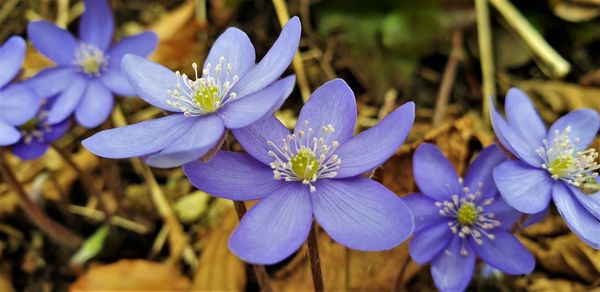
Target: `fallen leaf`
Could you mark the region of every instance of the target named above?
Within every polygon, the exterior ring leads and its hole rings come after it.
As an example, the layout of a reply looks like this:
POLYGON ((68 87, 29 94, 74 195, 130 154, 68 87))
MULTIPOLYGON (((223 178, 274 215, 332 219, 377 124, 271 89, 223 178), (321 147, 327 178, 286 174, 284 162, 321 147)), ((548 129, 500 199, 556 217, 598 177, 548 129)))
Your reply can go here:
POLYGON ((178 267, 145 260, 121 260, 116 263, 92 267, 89 271, 77 279, 69 288, 70 291, 95 290, 191 290, 191 283, 189 279, 181 275, 178 267))
POLYGON ((194 277, 193 290, 213 290, 243 291, 246 284, 246 277, 245 264, 228 249, 228 240, 231 233, 237 225, 239 221, 235 212, 231 209, 222 219, 220 223, 209 233, 206 239, 206 244, 199 259, 198 268, 194 277))

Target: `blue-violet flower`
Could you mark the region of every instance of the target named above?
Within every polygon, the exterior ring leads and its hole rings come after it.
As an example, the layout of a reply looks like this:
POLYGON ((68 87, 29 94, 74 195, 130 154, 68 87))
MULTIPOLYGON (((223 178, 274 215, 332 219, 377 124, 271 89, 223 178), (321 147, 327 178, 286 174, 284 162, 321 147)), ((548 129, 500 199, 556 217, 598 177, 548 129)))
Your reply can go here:
POLYGON ((582 191, 587 183, 597 185, 599 165, 596 161, 598 154, 594 148, 588 148, 598 132, 600 125, 600 117, 596 111, 589 109, 576 110, 558 119, 548 130, 526 95, 518 89, 511 89, 507 94, 505 108, 507 121, 501 117, 492 105, 490 106, 492 125, 500 143, 518 159, 501 163, 494 171, 494 179, 502 196, 507 203, 523 213, 535 213, 547 207, 552 199, 561 215, 573 232, 595 249, 600 249, 600 192, 589 194, 582 191))
POLYGON ((533 256, 509 231, 520 216, 518 212, 503 201, 499 195, 492 177, 493 168, 506 159, 504 155, 495 145, 485 148, 474 161, 463 179, 459 177, 451 163, 439 150, 435 145, 425 143, 418 147, 413 158, 413 169, 414 179, 422 194, 412 194, 404 198, 414 216, 416 228, 414 236, 409 247, 410 254, 414 261, 421 264, 431 262, 431 273, 436 286, 443 291, 460 291, 466 289, 472 277, 477 256, 493 267, 507 274, 524 274, 533 270, 535 263, 533 256))
POLYGON ((114 21, 111 9, 107 0, 85 0, 85 9, 79 24, 79 40, 65 30, 47 21, 33 21, 28 24, 28 37, 35 48, 47 57, 56 62, 57 66, 46 70, 32 79, 30 83, 33 89, 41 96, 53 96, 60 93, 54 105, 50 108, 47 121, 51 124, 62 122, 74 112, 77 122, 81 125, 88 128, 97 127, 107 119, 111 112, 114 104, 113 94, 122 95, 132 95, 136 93, 120 69, 121 61, 124 55, 129 53, 142 56, 146 56, 154 50, 158 41, 156 34, 152 32, 146 32, 128 37, 111 47, 114 29, 114 21))
POLYGON ((15 77, 20 70, 25 55, 26 45, 24 40, 20 37, 10 37, 0 48, 0 146, 5 146, 14 144, 22 138, 21 133, 17 127, 23 125, 35 115, 39 108, 38 99, 34 91, 23 83, 19 83, 9 84, 15 77))
POLYGON ((307 237, 314 217, 327 233, 336 241, 350 248, 370 251, 390 249, 405 240, 413 231, 413 219, 410 211, 400 198, 382 185, 361 175, 377 167, 390 157, 404 141, 412 126, 414 118, 414 103, 407 103, 386 116, 379 124, 353 137, 353 132, 357 117, 356 103, 353 92, 343 80, 337 79, 326 83, 316 90, 300 112, 297 125, 292 133, 272 115, 244 128, 233 130, 234 136, 249 154, 221 151, 207 163, 196 161, 184 165, 184 172, 196 187, 216 196, 234 200, 260 200, 243 218, 229 240, 229 248, 246 262, 269 264, 281 261, 298 249, 307 237))
POLYGON ((295 75, 277 81, 291 62, 299 44, 301 30, 299 18, 295 17, 288 21, 277 40, 261 61, 255 65, 255 51, 247 35, 239 29, 229 28, 218 38, 209 53, 202 69, 193 63, 194 76, 189 77, 178 72, 173 72, 163 66, 136 56, 129 55, 124 58, 122 68, 139 95, 150 104, 171 113, 165 117, 119 128, 103 131, 83 141, 85 147, 99 156, 110 158, 147 157, 146 161, 149 165, 157 167, 175 167, 202 157, 219 142, 227 129, 236 129, 244 127, 277 110, 290 94, 295 83, 295 75))
POLYGON ((45 154, 50 144, 60 138, 69 130, 71 123, 69 119, 63 121, 56 124, 52 124, 48 123, 47 119, 49 111, 48 110, 56 100, 56 98, 45 99, 45 98, 38 101, 41 106, 37 114, 31 119, 19 127, 21 138, 17 143, 12 146, 12 153, 22 159, 27 160, 35 159, 45 154))

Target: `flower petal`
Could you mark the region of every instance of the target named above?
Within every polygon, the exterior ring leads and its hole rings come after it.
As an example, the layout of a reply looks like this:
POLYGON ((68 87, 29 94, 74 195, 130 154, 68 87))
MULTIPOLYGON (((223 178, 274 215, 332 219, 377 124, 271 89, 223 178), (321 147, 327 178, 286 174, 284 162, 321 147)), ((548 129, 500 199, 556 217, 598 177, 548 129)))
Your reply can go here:
POLYGON ((154 32, 149 31, 126 37, 121 40, 108 50, 110 68, 120 69, 123 57, 127 54, 137 55, 142 57, 146 57, 156 49, 158 42, 158 37, 154 32))
POLYGON ((325 83, 314 92, 308 101, 303 107, 300 112, 294 133, 298 133, 302 130, 306 132, 308 128, 314 129, 314 137, 318 138, 323 137, 325 146, 326 145, 336 140, 341 146, 352 137, 353 131, 356 123, 357 115, 356 101, 353 92, 343 79, 335 79, 325 83), (331 125, 335 130, 331 133, 326 133, 323 128, 331 125), (308 120, 308 125, 304 122, 308 120))
POLYGON ((212 195, 232 200, 245 201, 258 199, 262 198, 283 187, 283 184, 289 184, 278 180, 274 179, 272 169, 246 154, 227 151, 219 151, 209 162, 195 161, 183 165, 183 169, 190 182, 197 188, 211 194, 212 195))
POLYGON ((498 193, 497 189, 493 179, 493 168, 506 160, 504 153, 495 145, 491 145, 481 151, 475 160, 471 164, 466 174, 463 185, 469 188, 473 193, 480 189, 481 195, 480 201, 487 198, 492 197, 498 193))
POLYGON ((45 56, 62 65, 70 65, 74 62, 75 56, 75 51, 78 45, 77 40, 67 31, 58 27, 52 23, 43 20, 29 22, 27 32, 29 40, 36 49, 45 56))
POLYGON ((450 242, 447 247, 434 258, 431 264, 431 273, 435 284, 438 289, 442 291, 464 291, 471 281, 475 265, 476 256, 474 251, 471 249, 470 244, 465 244, 466 255, 461 255, 462 239, 456 235, 450 242))
POLYGON ((539 212, 545 209, 548 205, 551 198, 552 186, 554 181, 546 170, 533 168, 522 162, 517 160, 510 160, 502 163, 493 170, 494 180, 503 199, 510 205, 521 212, 531 214, 539 212))
POLYGON ((114 21, 112 12, 108 0, 85 0, 85 9, 82 15, 79 25, 79 37, 83 42, 94 45, 103 51, 107 51, 112 40, 114 29, 114 21))
POLYGON ((14 78, 20 70, 25 56, 26 46, 25 42, 22 38, 17 36, 13 36, 6 41, 0 48, 0 66, 3 68, 0 71, 0 89, 4 86, 14 78))
POLYGON ((286 138, 291 133, 278 119, 273 116, 268 116, 246 127, 239 129, 233 129, 232 132, 237 140, 248 153, 256 159, 267 165, 275 160, 267 154, 270 149, 266 141, 274 142, 277 146, 281 146, 282 140, 286 138))
POLYGON ((600 219, 600 192, 593 194, 587 194, 583 193, 580 189, 570 184, 565 184, 570 190, 579 202, 582 205, 596 218, 600 219))
POLYGON ((110 68, 101 74, 100 79, 105 86, 116 95, 125 96, 136 96, 137 93, 123 72, 116 68, 110 68))
POLYGON ((88 79, 81 76, 77 75, 70 81, 72 82, 66 90, 60 94, 50 109, 48 120, 49 123, 52 124, 58 123, 63 121, 70 116, 79 104, 85 92, 88 85, 88 79))
POLYGON ((246 72, 245 76, 240 76, 239 82, 235 84, 232 91, 236 93, 239 97, 248 95, 258 91, 267 86, 279 78, 291 62, 297 50, 300 39, 301 29, 300 20, 296 17, 292 17, 283 28, 280 35, 271 48, 259 63, 246 72))
POLYGON ((571 112, 557 120, 550 128, 547 138, 550 143, 554 140, 555 131, 564 131, 569 126, 571 126, 571 131, 568 138, 573 142, 579 141, 576 145, 576 150, 582 150, 588 147, 592 142, 598 132, 600 125, 600 118, 595 110, 587 109, 582 109, 571 112))
POLYGON ((312 212, 310 199, 307 186, 297 183, 287 183, 283 187, 261 200, 245 214, 240 223, 231 236, 229 242, 229 248, 244 261, 257 264, 271 264, 279 262, 289 256, 301 246, 306 239, 310 230, 312 222, 312 212))
POLYGON ((509 205, 503 200, 501 196, 497 196, 492 204, 486 207, 484 213, 493 213, 493 218, 499 221, 501 225, 496 228, 501 228, 505 230, 511 230, 514 225, 518 220, 521 217, 522 213, 518 211, 509 205))
POLYGON ((600 249, 600 225, 598 220, 583 206, 578 201, 564 184, 563 182, 556 181, 552 191, 552 196, 555 204, 559 212, 572 231, 582 240, 595 249, 600 249))
POLYGON ((272 115, 290 95, 294 87, 296 77, 292 75, 276 82, 264 89, 250 95, 234 101, 228 104, 222 109, 218 111, 218 115, 222 118, 227 128, 234 129, 245 127, 268 115, 272 115))
POLYGON ((36 74, 36 75, 25 81, 36 93, 39 98, 52 98, 64 91, 73 84, 73 79, 78 77, 79 73, 75 71, 74 67, 70 66, 58 66, 45 69, 36 74))
MULTIPOLYGON (((310 193, 315 217, 319 223, 335 241, 353 249, 369 251, 375 251, 391 249, 399 244, 410 236, 414 228, 413 217, 410 211, 402 200, 382 185, 369 179, 361 177, 346 179, 332 179, 316 181, 316 191, 310 193)), ((309 186, 304 186, 307 190, 309 186)))
POLYGON ((36 159, 45 154, 50 145, 44 141, 41 142, 34 138, 28 145, 22 141, 12 146, 12 153, 17 156, 21 159, 26 160, 31 160, 36 159))
POLYGON ((517 157, 526 162, 530 165, 536 167, 540 167, 543 162, 540 156, 536 153, 536 149, 531 146, 516 132, 510 127, 507 123, 496 111, 492 103, 490 103, 491 123, 498 139, 502 145, 517 157))
POLYGON ((9 124, 8 124, 0 119, 0 146, 4 146, 11 145, 17 142, 18 142, 21 137, 21 135, 19 131, 13 126, 9 124))
MULTIPOLYGON (((213 69, 217 64, 221 63, 220 58, 223 57, 223 67, 231 66, 229 74, 232 77, 236 75, 240 78, 243 78, 244 74, 255 64, 255 50, 248 36, 242 31, 236 28, 229 28, 219 36, 211 48, 209 53, 205 61, 203 68, 207 68, 208 63, 213 69)), ((247 94, 238 94, 238 97, 242 97, 247 94)), ((215 76, 212 74, 216 78, 225 76, 224 74, 221 76, 215 76)))
POLYGON ((410 102, 395 110, 383 119, 380 123, 356 136, 351 138, 345 143, 335 152, 341 159, 342 163, 336 177, 341 178, 359 175, 375 168, 384 162, 395 153, 395 152, 405 140, 409 133, 414 121, 414 103, 410 102))
POLYGON ((405 203, 411 211, 414 217, 415 228, 415 232, 418 232, 424 228, 431 225, 442 221, 447 222, 447 218, 440 215, 439 213, 440 209, 434 205, 436 201, 420 193, 415 193, 409 195, 402 198, 405 203))
POLYGON ((506 99, 505 108, 507 118, 509 126, 524 140, 525 140, 533 150, 543 146, 542 140, 545 138, 547 131, 546 126, 533 106, 526 94, 518 88, 513 88, 508 91, 506 99))
POLYGON ((158 153, 149 157, 146 161, 151 166, 163 168, 176 167, 194 160, 198 159, 206 154, 214 146, 224 133, 224 126, 220 118, 214 115, 207 115, 194 118, 195 122, 188 132, 182 135, 170 145, 158 153))
POLYGON ((440 201, 451 200, 452 195, 457 195, 463 193, 459 182, 459 178, 452 164, 434 144, 424 143, 418 147, 413 156, 413 173, 415 181, 421 192, 432 199, 440 201))
POLYGON ((98 156, 109 158, 125 158, 142 156, 158 152, 172 144, 175 140, 185 133, 195 124, 195 120, 187 118, 181 114, 176 114, 157 119, 146 121, 131 125, 102 131, 82 141, 83 146, 98 156))
POLYGON ((52 142, 59 139, 65 134, 67 133, 71 126, 71 122, 70 120, 66 120, 64 121, 50 126, 50 131, 45 134, 44 136, 44 140, 48 142, 52 142))
POLYGON ((447 222, 438 222, 415 233, 410 243, 409 250, 411 258, 416 262, 420 264, 424 264, 430 261, 437 255, 447 246, 453 235, 449 228, 447 222))
POLYGON ((0 116, 3 121, 16 126, 24 124, 36 115, 40 106, 40 102, 35 93, 30 87, 23 83, 17 83, 0 90, 0 116))
POLYGON ((177 81, 175 73, 163 66, 136 55, 127 54, 123 59, 121 68, 140 97, 153 106, 172 112, 181 112, 177 108, 167 103, 170 97, 167 92, 176 88, 177 81))
POLYGON ((79 124, 86 128, 94 128, 102 124, 109 116, 112 111, 114 104, 114 98, 111 92, 98 80, 91 80, 88 84, 87 88, 75 112, 75 118, 79 124))
POLYGON ((478 255, 480 257, 487 263, 497 269, 509 275, 516 275, 525 274, 533 271, 535 264, 535 260, 532 254, 510 233, 504 230, 497 229, 492 233, 495 239, 490 239, 486 236, 482 236, 481 239, 483 242, 480 246, 471 239, 470 239, 472 247, 478 255))

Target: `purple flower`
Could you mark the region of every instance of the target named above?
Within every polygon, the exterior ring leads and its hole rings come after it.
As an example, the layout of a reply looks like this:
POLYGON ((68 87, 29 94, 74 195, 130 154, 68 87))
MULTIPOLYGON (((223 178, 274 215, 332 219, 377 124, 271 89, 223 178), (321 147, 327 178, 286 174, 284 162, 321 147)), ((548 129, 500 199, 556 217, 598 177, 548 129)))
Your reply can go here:
POLYGON ((409 250, 414 261, 420 264, 431 262, 431 272, 436 286, 443 291, 460 291, 467 287, 472 277, 477 255, 490 265, 508 274, 524 274, 533 270, 535 261, 533 257, 509 231, 520 215, 500 198, 492 177, 493 167, 506 160, 502 152, 494 145, 483 150, 473 162, 464 179, 459 178, 450 161, 433 144, 421 144, 413 156, 413 172, 416 183, 422 193, 407 196, 405 201, 414 215, 416 228, 409 250))
POLYGON ((103 131, 83 141, 83 145, 97 155, 109 158, 147 157, 146 163, 156 167, 175 167, 202 157, 220 141, 226 130, 242 128, 277 110, 293 90, 296 77, 292 76, 278 80, 290 63, 298 47, 301 31, 299 18, 294 17, 286 24, 277 40, 261 61, 255 65, 255 51, 247 35, 238 29, 230 27, 216 40, 206 59, 203 69, 199 72, 197 65, 193 64, 195 75, 190 77, 170 70, 160 65, 136 56, 129 55, 124 58, 122 66, 125 73, 140 96, 150 104, 173 113, 165 117, 119 128, 103 131))
POLYGON ((56 99, 42 99, 38 101, 41 105, 41 108, 35 116, 24 124, 19 127, 21 138, 17 143, 12 146, 12 153, 24 160, 36 159, 46 153, 50 143, 62 137, 70 128, 71 121, 68 119, 56 124, 49 124, 47 120, 48 114, 48 109, 56 99))
POLYGON ((0 146, 12 145, 21 139, 21 134, 16 127, 25 123, 35 115, 39 107, 35 92, 23 83, 19 83, 8 85, 15 77, 20 70, 25 54, 26 46, 25 41, 19 37, 10 37, 0 48, 0 146))
POLYGON ((505 107, 507 122, 500 116, 492 105, 490 109, 493 128, 501 144, 519 159, 501 163, 494 171, 494 179, 502 196, 506 202, 523 213, 535 213, 547 207, 552 199, 561 215, 573 232, 593 248, 600 249, 600 192, 593 194, 584 193, 581 189, 587 184, 597 184, 597 171, 600 167, 596 162, 598 155, 593 148, 586 149, 594 139, 600 126, 600 119, 596 111, 588 109, 576 110, 558 119, 548 130, 529 100, 523 92, 517 89, 511 89, 507 94, 505 107))
POLYGON ((221 151, 208 163, 196 161, 184 165, 184 172, 196 187, 217 196, 234 200, 260 200, 243 218, 229 240, 229 248, 246 262, 268 264, 279 262, 297 250, 307 237, 314 217, 324 229, 335 241, 354 249, 372 251, 390 249, 405 240, 413 230, 413 219, 411 213, 401 199, 382 185, 360 175, 377 167, 392 155, 403 142, 411 129, 414 117, 414 103, 408 103, 388 115, 376 126, 352 137, 357 116, 356 103, 353 93, 344 80, 336 79, 325 84, 315 91, 301 111, 293 134, 271 115, 245 128, 233 130, 234 136, 249 154, 221 151))
POLYGON ((57 63, 56 67, 45 70, 30 81, 33 89, 41 96, 53 96, 60 93, 54 105, 49 111, 48 122, 52 124, 61 122, 67 118, 74 112, 77 122, 84 127, 91 128, 98 126, 105 121, 111 112, 114 104, 113 94, 122 95, 133 95, 135 92, 120 69, 121 60, 125 54, 130 53, 142 56, 146 56, 154 50, 158 40, 156 35, 151 32, 146 32, 125 38, 120 42, 110 47, 113 36, 114 26, 113 16, 107 0, 85 0, 86 7, 79 24, 79 40, 75 39, 68 31, 62 29, 47 21, 38 21, 30 22, 28 26, 28 36, 34 47, 43 54, 57 63))

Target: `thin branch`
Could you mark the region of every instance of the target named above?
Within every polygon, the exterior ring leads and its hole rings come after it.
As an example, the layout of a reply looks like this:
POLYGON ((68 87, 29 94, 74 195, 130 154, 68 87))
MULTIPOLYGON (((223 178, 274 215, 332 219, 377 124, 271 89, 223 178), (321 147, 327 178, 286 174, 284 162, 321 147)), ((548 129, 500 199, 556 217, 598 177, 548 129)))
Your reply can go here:
POLYGON ((563 77, 568 74, 572 66, 550 46, 539 33, 515 7, 510 1, 504 0, 488 0, 502 15, 506 21, 537 56, 541 59, 544 64, 548 66, 549 72, 544 72, 553 77, 563 77))
POLYGON ((0 149, 0 171, 3 175, 5 180, 14 190, 21 204, 21 206, 32 221, 44 232, 51 238, 57 242, 62 244, 70 248, 77 249, 85 241, 81 237, 57 222, 48 217, 29 197, 16 177, 11 167, 6 159, 4 149, 0 149))
MULTIPOLYGON (((163 193, 150 168, 138 158, 131 158, 132 164, 138 167, 150 191, 151 198, 159 214, 169 229, 169 238, 171 258, 175 259, 181 256, 191 265, 194 266, 197 264, 197 257, 190 245, 188 239, 171 206, 163 193)), ((128 125, 119 105, 117 103, 113 112, 112 119, 114 124, 119 127, 128 125)))
POLYGON ((483 115, 483 120, 486 125, 489 125, 489 116, 490 96, 494 102, 496 97, 496 96, 493 54, 491 34, 489 10, 487 0, 475 0, 475 4, 477 16, 477 23, 481 68, 483 80, 483 107, 482 111, 483 115))
POLYGON ((87 172, 86 172, 72 159, 71 155, 54 143, 52 143, 51 146, 76 173, 77 173, 83 184, 83 186, 88 194, 96 198, 98 202, 98 206, 103 213, 109 214, 109 211, 105 203, 102 195, 100 190, 98 190, 94 181, 87 172))
MULTIPOLYGON (((292 63, 294 70, 296 74, 296 78, 302 97, 303 101, 305 102, 309 99, 311 92, 309 86, 302 59, 300 53, 297 51, 293 59, 292 63)), ((285 0, 272 0, 278 19, 282 27, 285 25, 290 18, 287 6, 285 0)))
POLYGON ((461 58, 462 44, 463 37, 461 31, 455 31, 452 37, 452 48, 444 70, 442 81, 439 89, 433 119, 433 128, 437 127, 445 119, 448 102, 454 83, 459 62, 461 58))

